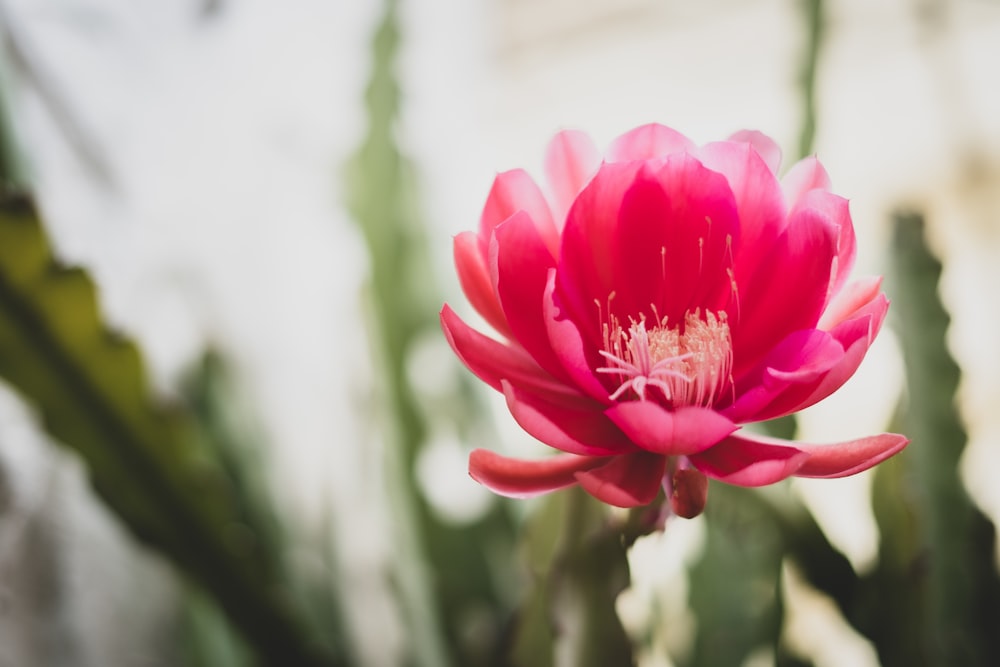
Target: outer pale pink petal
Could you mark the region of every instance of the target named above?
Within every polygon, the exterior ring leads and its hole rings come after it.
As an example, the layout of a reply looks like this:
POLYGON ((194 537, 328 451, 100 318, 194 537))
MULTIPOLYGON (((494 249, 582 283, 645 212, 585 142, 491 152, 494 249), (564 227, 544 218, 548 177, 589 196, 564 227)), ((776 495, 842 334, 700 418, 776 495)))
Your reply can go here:
POLYGON ((857 280, 849 284, 835 295, 827 306, 818 324, 818 328, 828 330, 849 318, 861 308, 875 300, 879 295, 882 279, 881 275, 857 280))
POLYGON ((808 157, 794 164, 782 179, 782 187, 785 195, 786 207, 789 211, 796 207, 805 193, 814 189, 829 190, 831 186, 831 181, 825 169, 815 157, 808 157))
POLYGON ((648 124, 636 128, 618 137, 611 145, 605 155, 607 161, 613 162, 662 158, 674 153, 692 150, 696 147, 691 140, 675 130, 659 124, 648 124))
POLYGON ((578 327, 562 310, 555 301, 556 270, 550 270, 543 300, 543 310, 551 348, 572 382, 584 393, 604 404, 610 404, 610 392, 591 369, 604 364, 602 359, 588 360, 588 351, 595 355, 595 346, 586 344, 578 327), (602 361, 595 366, 593 361, 602 361))
POLYGON ((453 251, 456 268, 462 289, 471 304, 484 319, 499 332, 507 337, 511 337, 510 330, 493 287, 486 259, 482 252, 478 236, 475 232, 462 232, 454 238, 453 251))
POLYGON ((554 269, 555 259, 543 242, 531 218, 523 211, 515 214, 496 228, 494 233, 495 241, 491 246, 491 255, 495 262, 496 288, 499 299, 514 339, 524 347, 547 372, 560 379, 564 377, 563 369, 551 348, 543 315, 543 297, 550 269, 554 269))
POLYGON ((509 410, 519 425, 532 436, 552 447, 569 453, 592 456, 606 456, 635 450, 635 446, 628 439, 603 412, 603 405, 582 397, 571 400, 540 396, 527 391, 514 388, 509 382, 503 380, 502 385, 509 410))
POLYGON ((730 136, 729 141, 734 142, 748 143, 755 149, 769 169, 772 174, 776 174, 781 162, 782 153, 780 148, 775 141, 765 134, 758 131, 750 130, 743 130, 737 132, 730 136))
POLYGON ((834 223, 838 230, 836 259, 834 266, 833 279, 830 286, 831 295, 840 290, 846 281, 854 263, 856 252, 856 239, 852 220, 850 215, 848 201, 842 197, 822 190, 817 189, 805 193, 799 200, 792 212, 793 217, 798 211, 805 209, 811 209, 834 223))
POLYGON ((553 213, 558 229, 564 225, 566 215, 573 201, 597 170, 601 161, 600 152, 588 135, 579 131, 567 130, 558 133, 549 144, 545 157, 545 168, 549 183, 553 193, 553 213))
POLYGON ((833 221, 813 209, 806 208, 794 215, 789 224, 746 285, 741 285, 739 310, 735 322, 731 319, 734 353, 733 375, 739 385, 744 374, 754 368, 774 346, 791 331, 815 328, 827 299, 839 231, 833 221))
POLYGON ((469 466, 469 473, 472 478, 498 494, 516 498, 525 498, 567 487, 576 483, 575 474, 599 466, 607 461, 607 458, 579 456, 568 454, 559 455, 537 460, 527 460, 505 457, 488 450, 477 449, 470 453, 469 466))
POLYGON ((820 445, 797 443, 798 447, 809 453, 809 458, 795 474, 800 477, 833 478, 848 476, 864 471, 901 451, 910 441, 900 434, 885 433, 836 444, 820 445))
POLYGON ((517 169, 497 174, 481 215, 479 235, 485 255, 487 249, 487 245, 496 227, 519 211, 527 213, 538 229, 538 233, 552 254, 558 253, 559 233, 554 223, 548 203, 539 187, 527 172, 521 169, 517 169))
POLYGON ((732 435, 706 451, 690 456, 689 461, 699 470, 708 476, 730 484, 742 486, 763 486, 780 481, 794 474, 809 457, 808 453, 795 447, 793 443, 741 433, 732 435))
POLYGON ((576 473, 576 479, 585 490, 597 499, 614 506, 626 508, 646 505, 653 501, 659 493, 666 465, 665 457, 642 452, 614 457, 603 466, 576 473))
POLYGON ((573 396, 577 394, 548 374, 522 349, 498 342, 469 327, 446 303, 440 314, 443 332, 456 355, 475 375, 498 391, 502 391, 502 380, 508 380, 516 387, 529 389, 538 394, 557 396, 573 396))
POLYGON ((632 186, 624 193, 618 215, 618 223, 610 238, 614 262, 615 297, 609 306, 622 323, 643 313, 655 317, 649 305, 656 306, 659 317, 667 317, 670 322, 681 322, 686 312, 699 307, 716 311, 726 306, 731 292, 731 284, 726 269, 732 260, 733 244, 739 235, 739 221, 732 192, 724 176, 707 168, 687 153, 669 157, 656 171, 646 166, 638 172, 632 186))
POLYGON ((707 449, 735 431, 737 426, 727 418, 711 409, 691 406, 684 406, 671 411, 649 401, 629 401, 617 403, 606 410, 607 416, 638 446, 653 453, 672 456, 693 454, 707 449))

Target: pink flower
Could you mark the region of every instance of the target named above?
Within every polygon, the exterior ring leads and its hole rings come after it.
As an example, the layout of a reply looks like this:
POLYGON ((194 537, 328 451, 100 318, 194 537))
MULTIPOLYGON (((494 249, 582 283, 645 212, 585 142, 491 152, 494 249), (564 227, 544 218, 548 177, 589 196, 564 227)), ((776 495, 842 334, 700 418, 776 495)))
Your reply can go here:
POLYGON ((576 484, 607 504, 628 508, 651 503, 663 487, 675 513, 690 517, 702 512, 709 477, 744 487, 770 484, 790 476, 841 477, 865 470, 901 450, 909 441, 899 434, 883 434, 821 446, 763 437, 740 430, 740 425, 790 414, 818 402, 836 390, 854 373, 880 328, 889 305, 876 277, 847 283, 855 252, 855 237, 846 199, 830 193, 828 174, 814 157, 795 164, 780 182, 776 176, 781 151, 771 139, 757 132, 739 132, 728 140, 700 146, 663 125, 645 125, 620 136, 602 158, 586 134, 560 132, 549 145, 545 163, 551 194, 548 198, 525 171, 513 170, 496 176, 477 231, 458 234, 453 243, 459 280, 471 304, 505 340, 499 341, 470 328, 446 303, 441 312, 442 328, 456 354, 475 375, 505 395, 512 416, 527 433, 563 453, 538 460, 513 459, 480 449, 470 456, 470 475, 503 496, 526 497, 576 484))

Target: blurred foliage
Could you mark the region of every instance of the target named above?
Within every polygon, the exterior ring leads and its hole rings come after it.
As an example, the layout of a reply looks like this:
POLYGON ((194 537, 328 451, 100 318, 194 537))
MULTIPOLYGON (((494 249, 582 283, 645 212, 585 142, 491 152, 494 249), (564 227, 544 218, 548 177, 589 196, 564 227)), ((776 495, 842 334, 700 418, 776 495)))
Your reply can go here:
POLYGON ((610 520, 606 507, 589 496, 582 489, 574 487, 546 497, 530 518, 522 536, 521 547, 529 579, 528 594, 520 609, 516 623, 511 659, 516 667, 546 667, 554 664, 581 667, 598 667, 632 664, 632 647, 615 609, 616 597, 629 583, 627 552, 630 542, 623 538, 623 526, 610 520))
MULTIPOLYGON (((882 659, 885 667, 900 665, 993 665, 1000 653, 1000 582, 995 563, 995 526, 971 501, 959 477, 959 463, 968 438, 954 402, 961 372, 947 349, 946 335, 950 319, 937 292, 942 266, 925 244, 923 216, 903 212, 895 217, 892 243, 894 312, 907 374, 907 395, 901 425, 914 442, 903 462, 908 467, 900 483, 919 520, 916 541, 909 535, 902 535, 911 551, 897 560, 915 580, 920 591, 920 632, 907 638, 920 646, 920 656, 909 655, 903 660, 882 659)), ((875 507, 885 517, 891 510, 875 507)))
MULTIPOLYGON (((386 425, 389 446, 388 459, 390 492, 398 546, 408 555, 394 562, 396 580, 413 649, 412 663, 430 667, 448 664, 465 666, 499 664, 511 592, 506 584, 514 578, 512 559, 499 557, 495 553, 512 551, 514 525, 505 505, 497 502, 485 516, 460 527, 448 523, 434 513, 420 489, 413 470, 431 431, 429 418, 407 375, 408 356, 422 337, 433 334, 440 341, 436 313, 442 301, 433 281, 433 265, 418 213, 414 168, 397 147, 399 91, 394 69, 399 43, 397 3, 390 0, 373 39, 373 65, 365 98, 369 124, 365 139, 347 169, 349 206, 366 239, 371 261, 371 333, 382 370, 384 399, 380 403, 385 414, 372 414, 372 419, 386 425)), ((475 429, 479 411, 473 391, 458 391, 448 397, 456 428, 467 435, 475 429)))
POLYGON ((293 620, 272 555, 256 541, 242 497, 232 488, 232 482, 197 442, 196 427, 189 413, 157 404, 151 399, 138 349, 131 341, 106 329, 99 316, 94 285, 83 270, 62 268, 55 261, 31 199, 6 190, 0 194, 0 375, 34 404, 48 433, 85 459, 95 489, 135 535, 167 556, 185 573, 211 593, 267 664, 333 665, 337 662, 318 653, 293 620))

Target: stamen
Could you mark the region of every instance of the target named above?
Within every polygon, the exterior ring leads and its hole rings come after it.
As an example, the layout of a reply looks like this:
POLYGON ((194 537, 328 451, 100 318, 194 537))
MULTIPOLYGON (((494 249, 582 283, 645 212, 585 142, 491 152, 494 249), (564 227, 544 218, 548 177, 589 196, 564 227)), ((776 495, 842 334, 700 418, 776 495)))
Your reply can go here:
POLYGON ((683 327, 670 327, 666 318, 660 318, 654 305, 650 307, 656 317, 654 325, 648 327, 645 315, 631 321, 628 330, 623 329, 616 317, 610 315, 603 327, 605 349, 598 351, 609 365, 595 369, 598 373, 618 376, 622 383, 609 395, 609 400, 619 400, 631 392, 640 400, 662 400, 671 406, 686 405, 709 406, 718 400, 726 386, 731 384, 732 353, 730 335, 725 313, 706 312, 703 317, 698 309, 685 315, 683 327))

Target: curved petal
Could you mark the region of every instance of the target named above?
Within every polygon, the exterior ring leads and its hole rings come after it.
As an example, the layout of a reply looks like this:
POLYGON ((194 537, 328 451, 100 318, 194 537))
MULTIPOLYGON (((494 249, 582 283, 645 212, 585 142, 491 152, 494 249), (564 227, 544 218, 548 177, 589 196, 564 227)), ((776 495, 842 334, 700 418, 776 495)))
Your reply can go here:
POLYGON ((856 240, 854 228, 849 209, 849 202, 842 197, 820 189, 816 189, 803 194, 792 211, 792 216, 802 210, 811 210, 831 221, 838 230, 835 260, 830 288, 830 295, 836 294, 843 286, 854 264, 856 253, 856 240))
POLYGON ((453 254, 460 284, 464 293, 472 306, 493 328, 508 338, 512 337, 510 330, 494 289, 485 257, 482 253, 478 235, 473 232, 464 232, 455 236, 453 244, 453 254))
POLYGON ((776 174, 780 166, 782 155, 782 151, 776 142, 770 137, 762 132, 751 130, 743 130, 735 133, 729 137, 729 141, 750 144, 764 162, 772 174, 776 174))
POLYGON ((708 476, 730 484, 753 487, 771 484, 782 480, 794 474, 809 458, 809 454, 788 442, 741 433, 732 435, 706 451, 689 456, 689 461, 699 470, 708 476))
POLYGON ((809 453, 809 458, 794 475, 801 477, 832 478, 848 476, 864 471, 901 451, 910 441, 904 436, 892 433, 885 433, 836 444, 820 445, 797 443, 798 447, 809 453))
POLYGON ((544 164, 549 184, 553 193, 553 213, 557 227, 561 230, 572 202, 597 170, 601 161, 601 155, 594 143, 588 135, 579 131, 567 130, 558 133, 549 144, 545 156, 544 164))
POLYGON ((440 313, 442 329, 452 349, 467 368, 482 380, 498 391, 502 391, 502 380, 508 380, 516 387, 529 389, 535 393, 557 397, 576 396, 574 392, 548 374, 524 351, 520 348, 498 342, 469 327, 446 303, 440 313))
POLYGON ((653 501, 659 493, 666 465, 666 458, 643 452, 613 457, 603 466, 579 472, 575 476, 581 487, 597 499, 614 506, 626 508, 646 505, 653 501))
POLYGON ((880 295, 882 276, 873 276, 854 281, 841 290, 837 292, 828 304, 821 317, 817 328, 827 330, 854 316, 858 311, 877 299, 880 295))
POLYGON ((470 453, 469 464, 469 473, 472 478, 496 493, 513 498, 525 498, 574 485, 577 481, 575 475, 605 463, 608 459, 596 457, 577 456, 572 454, 559 455, 537 460, 528 460, 505 457, 488 450, 477 449, 470 453))
POLYGON ((557 271, 556 288, 567 316, 576 322, 586 340, 601 340, 601 327, 606 322, 608 300, 615 289, 612 257, 607 240, 611 238, 617 222, 623 196, 632 184, 642 162, 614 163, 604 163, 576 199, 569 212, 563 233, 557 271))
POLYGON ((587 345, 578 327, 555 302, 555 293, 556 274, 555 270, 550 270, 543 299, 543 313, 552 350, 570 379, 584 393, 592 398, 605 404, 610 404, 610 392, 591 369, 596 366, 588 357, 588 349, 595 356, 597 347, 593 344, 587 345))
POLYGON ((500 303, 514 338, 547 371, 555 377, 563 376, 562 368, 551 348, 543 315, 543 297, 550 269, 555 266, 555 259, 544 243, 534 223, 526 212, 519 211, 496 228, 490 254, 495 263, 496 289, 500 303))
POLYGON ((611 236, 615 296, 609 306, 621 322, 638 319, 641 313, 675 323, 683 321, 685 313, 699 307, 715 311, 722 310, 731 293, 731 281, 726 269, 731 267, 734 244, 739 235, 739 221, 732 192, 724 176, 707 168, 687 153, 668 157, 655 172, 647 166, 641 169, 621 200, 617 224, 611 236))
POLYGON ((559 233, 553 221, 551 211, 542 191, 528 173, 522 169, 514 169, 497 175, 491 188, 481 216, 479 234, 485 256, 487 249, 486 245, 496 227, 519 211, 526 212, 537 227, 539 235, 550 252, 555 255, 558 251, 559 241, 559 233))
POLYGON ((737 401, 723 412, 737 424, 773 418, 773 402, 787 390, 807 385, 806 394, 815 386, 815 381, 823 376, 844 358, 845 352, 843 345, 828 332, 812 329, 793 332, 768 353, 758 370, 748 374, 739 384, 737 401))
POLYGON ((827 300, 837 245, 838 229, 834 222, 814 209, 806 208, 793 215, 788 226, 775 242, 739 295, 740 307, 736 317, 730 320, 734 352, 733 375, 737 380, 759 363, 768 352, 791 331, 814 328, 827 300))
POLYGON ((801 198, 808 192, 815 189, 829 190, 831 186, 831 181, 825 169, 813 155, 803 159, 792 166, 782 179, 782 188, 784 192, 787 210, 792 210, 797 206, 801 198))
POLYGON ((737 256, 733 268, 733 278, 738 284, 743 282, 748 275, 752 275, 779 235, 784 231, 786 224, 786 212, 783 195, 779 184, 772 170, 752 144, 731 142, 710 143, 700 148, 695 154, 705 166, 724 175, 727 180, 735 198, 740 228, 739 247, 733 249, 737 256))
POLYGON ((691 406, 686 406, 670 411, 650 401, 639 401, 618 402, 604 412, 637 446, 653 453, 672 456, 693 454, 707 449, 735 431, 737 426, 727 418, 711 409, 691 406))
POLYGON ((555 400, 550 396, 540 396, 514 387, 507 381, 501 381, 508 408, 515 420, 525 431, 545 444, 568 453, 591 456, 605 456, 635 450, 635 446, 626 436, 603 412, 603 405, 581 397, 575 400, 555 400))
POLYGON ((612 142, 605 155, 605 159, 610 162, 614 162, 662 158, 675 153, 692 150, 696 147, 693 142, 682 134, 673 129, 659 124, 653 123, 638 127, 620 136, 612 142))

